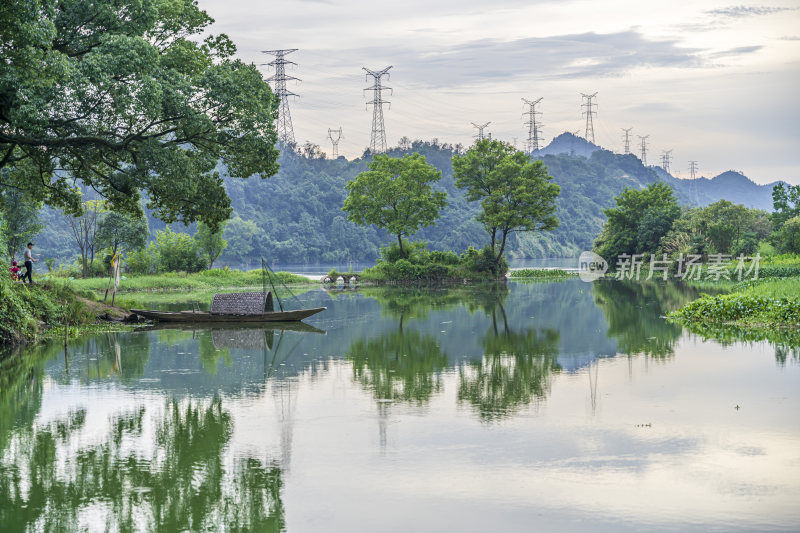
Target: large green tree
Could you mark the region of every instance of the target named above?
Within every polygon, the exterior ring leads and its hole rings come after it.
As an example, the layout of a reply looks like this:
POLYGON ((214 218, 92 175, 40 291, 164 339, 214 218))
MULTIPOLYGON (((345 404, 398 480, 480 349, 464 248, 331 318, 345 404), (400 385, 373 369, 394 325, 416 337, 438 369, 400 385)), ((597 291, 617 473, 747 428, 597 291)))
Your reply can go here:
POLYGON ((197 231, 194 236, 200 255, 207 261, 207 268, 211 269, 215 260, 223 253, 228 244, 222 235, 222 228, 216 232, 212 231, 209 226, 201 222, 198 225, 197 231))
MULTIPOLYGON (((770 234, 770 222, 768 212, 749 208, 723 199, 708 206, 699 208, 685 208, 679 217, 673 221, 671 229, 660 239, 660 245, 643 247, 641 251, 652 252, 658 250, 675 258, 679 253, 706 255, 716 253, 736 255, 743 254, 750 255, 755 253, 759 242, 770 234)), ((648 225, 644 219, 640 227, 648 225)))
POLYGON ((800 216, 800 185, 788 185, 781 182, 774 186, 772 194, 774 211, 771 217, 775 229, 779 230, 784 223, 788 220, 795 217, 800 216))
POLYGON ((446 206, 446 193, 433 190, 431 185, 441 179, 441 172, 435 167, 427 163, 426 158, 418 153, 404 155, 402 158, 393 158, 386 155, 377 155, 369 165, 369 170, 361 173, 345 186, 348 193, 342 209, 348 213, 348 219, 360 225, 373 224, 396 236, 401 254, 404 258, 407 253, 403 245, 403 236, 410 236, 421 228, 433 225, 440 215, 440 211, 446 206))
POLYGON ((471 202, 479 199, 482 209, 476 220, 482 223, 490 235, 496 263, 501 262, 509 234, 515 232, 549 231, 558 227, 555 201, 561 189, 553 180, 542 160, 531 160, 529 156, 500 141, 494 140, 480 140, 463 155, 455 155, 452 160, 457 187, 467 190, 467 197, 471 202))
POLYGON ((776 236, 777 243, 780 251, 788 253, 800 254, 800 216, 793 217, 785 222, 776 236))
POLYGON ((224 236, 229 246, 228 251, 226 255, 244 263, 254 250, 254 245, 260 238, 261 232, 257 225, 251 220, 245 221, 237 216, 231 219, 226 225, 224 231, 224 236))
POLYGON ((78 184, 95 189, 115 211, 134 213, 140 209, 140 193, 157 217, 168 222, 202 220, 215 229, 231 215, 230 202, 216 167, 221 159, 232 177, 270 176, 278 170, 274 123, 278 101, 254 65, 234 59, 235 47, 226 35, 207 35, 212 19, 191 0, 4 0, 0 8, 0 170, 0 186, 20 189, 32 198, 77 215, 82 208, 78 184))
POLYGON ((113 257, 119 250, 129 251, 140 250, 146 246, 149 233, 148 219, 143 214, 135 215, 113 212, 105 212, 100 215, 97 226, 97 233, 95 237, 100 248, 110 248, 113 257))
POLYGON ((612 263, 613 259, 622 254, 635 254, 655 251, 662 237, 670 231, 674 221, 680 216, 681 211, 671 187, 661 182, 656 182, 641 190, 626 188, 615 198, 616 205, 603 211, 607 218, 600 235, 594 243, 594 251, 612 263))

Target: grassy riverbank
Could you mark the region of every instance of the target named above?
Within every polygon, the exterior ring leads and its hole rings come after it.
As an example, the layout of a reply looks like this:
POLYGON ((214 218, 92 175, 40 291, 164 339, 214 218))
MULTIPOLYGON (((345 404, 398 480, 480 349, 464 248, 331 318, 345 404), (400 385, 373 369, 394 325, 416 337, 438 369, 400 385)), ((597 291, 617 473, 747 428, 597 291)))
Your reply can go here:
MULTIPOLYGON (((69 324, 69 336, 73 337, 88 333, 126 329, 124 325, 108 319, 124 319, 131 307, 146 307, 156 300, 177 304, 209 303, 214 292, 247 288, 262 290, 262 270, 246 271, 215 269, 194 274, 170 273, 157 275, 127 276, 121 280, 114 307, 101 302, 109 282, 108 278, 68 279, 52 275, 39 278, 36 284, 31 286, 12 282, 4 277, 0 282, 0 344, 32 342, 51 337, 63 337, 65 325, 69 324)), ((275 280, 279 295, 283 297, 282 285, 309 286, 314 282, 305 277, 279 271, 275 280)))
POLYGON ((110 327, 111 323, 103 321, 98 317, 118 319, 124 318, 128 313, 123 309, 109 306, 93 300, 91 293, 77 289, 70 282, 62 280, 46 280, 32 286, 1 279, 0 284, 0 344, 13 344, 36 341, 45 338, 64 335, 64 328, 68 325, 71 337, 94 331, 106 325, 110 327))
MULTIPOLYGON (((721 325, 752 329, 800 328, 800 277, 795 272, 800 269, 793 265, 769 266, 764 269, 769 277, 736 283, 731 286, 730 293, 712 296, 706 295, 686 305, 669 315, 672 320, 680 321, 698 333, 721 325), (783 273, 789 275, 781 277, 783 273)), ((731 335, 730 330, 725 335, 731 335)))
MULTIPOLYGON (((209 291, 215 289, 254 287, 262 288, 262 270, 245 271, 224 269, 213 269, 201 272, 188 274, 184 272, 149 275, 128 275, 120 281, 119 292, 158 291, 209 291)), ((109 286, 109 278, 70 279, 70 284, 78 290, 103 291, 109 286)), ((289 285, 295 285, 317 283, 305 277, 285 272, 277 272, 275 283, 279 282, 289 285)))

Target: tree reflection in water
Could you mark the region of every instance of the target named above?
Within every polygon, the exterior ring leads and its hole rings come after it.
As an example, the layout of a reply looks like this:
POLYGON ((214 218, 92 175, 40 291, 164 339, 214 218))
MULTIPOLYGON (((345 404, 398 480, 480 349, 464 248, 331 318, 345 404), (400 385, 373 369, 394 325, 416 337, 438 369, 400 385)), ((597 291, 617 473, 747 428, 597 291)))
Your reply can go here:
POLYGON ((231 415, 223 408, 221 399, 217 397, 207 402, 169 400, 162 412, 149 415, 144 407, 112 417, 109 432, 99 443, 84 445, 87 440, 97 442, 97 435, 87 435, 86 410, 80 410, 49 424, 38 426, 32 424, 16 427, 7 443, 14 453, 4 453, 0 467, 0 520, 9 531, 36 530, 81 530, 88 516, 95 524, 102 516, 108 530, 125 531, 139 530, 172 531, 213 529, 224 523, 230 530, 284 531, 284 511, 281 499, 282 472, 274 462, 265 464, 251 457, 235 458, 233 469, 226 469, 223 455, 232 434, 231 415))
POLYGON ((591 284, 595 303, 604 313, 608 326, 608 335, 616 339, 619 352, 629 355, 644 354, 659 358, 672 357, 675 345, 682 333, 682 326, 664 320, 665 315, 700 295, 697 290, 682 284, 653 281, 620 281, 602 280, 591 284))
POLYGON ((491 313, 492 323, 482 342, 484 354, 481 360, 466 363, 459 368, 458 401, 470 403, 483 421, 493 421, 512 416, 518 409, 545 398, 550 391, 551 375, 561 371, 557 358, 560 335, 558 331, 550 328, 538 329, 533 328, 518 332, 511 330, 502 303, 498 302, 491 313), (498 312, 503 325, 498 326, 498 312))
POLYGON ((448 358, 441 350, 436 338, 430 335, 421 333, 415 330, 399 330, 374 339, 358 339, 351 345, 346 355, 347 360, 352 363, 355 380, 372 392, 376 400, 390 400, 423 403, 428 401, 432 395, 440 390, 441 384, 440 374, 448 365, 448 358))

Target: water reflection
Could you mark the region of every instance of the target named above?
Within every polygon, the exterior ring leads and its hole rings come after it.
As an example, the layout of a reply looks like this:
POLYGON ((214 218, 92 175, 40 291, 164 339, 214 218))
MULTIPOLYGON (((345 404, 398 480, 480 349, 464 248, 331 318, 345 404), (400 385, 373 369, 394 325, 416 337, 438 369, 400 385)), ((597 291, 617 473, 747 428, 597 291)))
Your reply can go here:
POLYGON ((450 311, 463 306, 470 314, 480 310, 488 314, 498 302, 502 303, 510 294, 509 287, 505 284, 488 284, 490 285, 433 287, 412 287, 408 288, 391 286, 373 287, 367 287, 360 289, 359 293, 380 303, 381 313, 386 316, 398 319, 401 327, 405 318, 423 319, 429 316, 432 312, 441 311, 450 311))
POLYGON ((78 531, 104 524, 106 529, 120 531, 147 530, 162 531, 205 530, 224 524, 234 530, 280 531, 284 529, 284 511, 281 499, 282 473, 276 463, 249 457, 236 457, 232 466, 224 464, 223 456, 232 434, 232 414, 223 408, 220 396, 207 401, 168 401, 161 410, 151 413, 143 407, 112 416, 104 433, 88 430, 86 408, 45 424, 26 424, 19 427, 9 443, 14 453, 4 453, 0 469, 0 520, 11 532, 30 529, 78 531), (81 446, 76 454, 69 451, 88 438, 94 443, 81 446))
MULTIPOLYGON (((614 510, 636 529, 677 520, 669 512, 650 519, 641 511, 677 500, 650 497, 667 482, 698 491, 696 501, 713 501, 718 517, 760 494, 749 481, 792 454, 799 440, 791 415, 800 402, 788 383, 797 376, 799 356, 790 331, 772 348, 756 339, 745 345, 725 329, 719 343, 702 343, 662 316, 697 295, 693 290, 673 284, 600 282, 590 285, 571 280, 560 283, 438 289, 370 288, 336 294, 314 291, 303 296, 330 308, 306 326, 173 328, 106 334, 72 341, 66 354, 58 343, 17 350, 0 359, 0 523, 9 530, 204 530, 223 525, 240 530, 377 530, 371 514, 391 514, 390 501, 419 509, 439 505, 453 509, 453 529, 468 530, 475 525, 464 517, 484 504, 502 530, 524 529, 535 518, 559 508, 569 529, 614 510), (605 485, 618 487, 618 497, 572 497, 576 484, 599 490, 605 485), (698 470, 718 476, 707 487, 689 477, 698 470), (370 527, 342 526, 342 517, 365 519, 370 527), (646 367, 652 358, 665 362, 654 369, 646 367), (651 488, 647 499, 637 491, 642 485, 651 488), (460 489, 435 483, 453 479, 460 489), (733 483, 736 494, 718 490, 733 483), (729 473, 750 465, 739 478, 729 473), (537 479, 548 480, 527 493, 537 479)), ((689 509, 687 519, 710 530, 705 510, 689 509)), ((411 530, 404 517, 393 515, 387 530, 411 530)), ((797 483, 789 466, 782 487, 796 491, 797 483)), ((765 473, 757 483, 777 494, 765 473)), ((775 515, 790 516, 781 506, 775 515)))
POLYGON ((509 326, 505 309, 499 301, 491 311, 491 324, 481 343, 485 354, 480 360, 468 362, 459 368, 458 401, 469 403, 477 412, 482 420, 489 421, 511 416, 520 408, 545 397, 550 388, 551 375, 561 370, 557 357, 560 335, 557 330, 550 328, 538 329, 534 327, 514 332, 509 326))
POLYGON ((644 354, 660 358, 673 356, 675 344, 682 334, 682 326, 668 322, 663 318, 667 313, 680 307, 685 303, 699 296, 697 291, 684 285, 652 281, 634 282, 604 281, 591 284, 595 303, 603 312, 608 323, 608 335, 618 341, 618 352, 630 355, 635 354, 644 354))
POLYGON ((439 374, 448 367, 448 358, 442 351, 435 337, 415 331, 399 331, 373 339, 359 339, 352 344, 346 354, 346 359, 352 363, 354 380, 372 392, 376 400, 390 401, 407 401, 419 403, 427 402, 433 394, 440 390, 441 382, 439 374))

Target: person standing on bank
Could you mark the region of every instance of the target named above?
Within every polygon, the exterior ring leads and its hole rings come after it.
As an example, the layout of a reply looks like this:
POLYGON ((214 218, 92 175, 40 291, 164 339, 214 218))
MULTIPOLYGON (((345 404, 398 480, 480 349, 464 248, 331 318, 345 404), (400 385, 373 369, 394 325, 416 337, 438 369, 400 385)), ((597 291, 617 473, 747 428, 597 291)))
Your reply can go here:
POLYGON ((23 284, 27 276, 29 285, 33 283, 32 278, 33 265, 32 263, 37 260, 32 256, 33 243, 29 242, 24 253, 24 263, 26 270, 22 277, 23 284))

